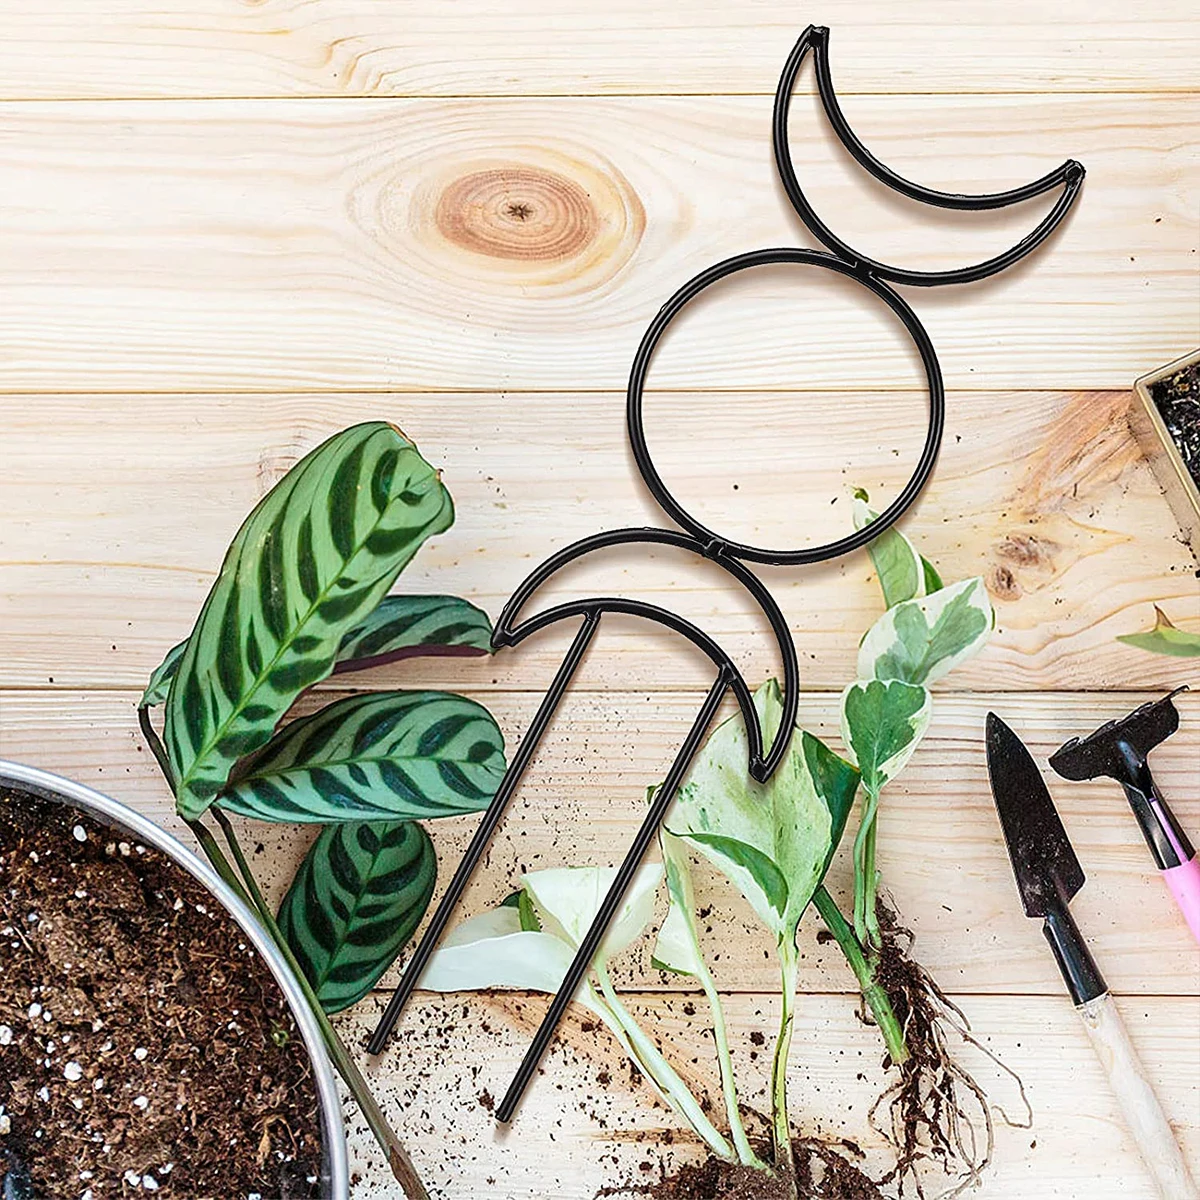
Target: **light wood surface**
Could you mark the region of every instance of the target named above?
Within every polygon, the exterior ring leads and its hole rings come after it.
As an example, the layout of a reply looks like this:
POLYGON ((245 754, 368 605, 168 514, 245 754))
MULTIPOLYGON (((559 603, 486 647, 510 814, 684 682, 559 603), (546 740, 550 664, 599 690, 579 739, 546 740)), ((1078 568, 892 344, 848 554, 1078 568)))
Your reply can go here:
MULTIPOLYGON (((1033 1130, 1000 1127, 985 1197, 1148 1200, 1154 1192, 1036 926, 1021 914, 986 782, 981 732, 988 709, 1002 713, 1042 760, 1061 741, 1197 675, 1187 661, 1147 656, 1114 640, 1151 624, 1153 603, 1198 629, 1197 570, 1124 419, 1131 379, 1200 343, 1196 186, 1200 146, 1200 23, 1190 2, 834 0, 810 14, 777 0, 576 1, 142 0, 6 2, 0 66, 0 754, 86 781, 180 829, 137 732, 133 706, 147 672, 188 629, 243 514, 307 449, 339 427, 368 417, 395 420, 446 473, 459 521, 418 556, 402 586, 464 594, 493 612, 534 565, 571 539, 611 526, 662 522, 635 476, 623 429, 625 373, 645 324, 677 285, 718 258, 767 244, 812 245, 786 206, 769 160, 770 97, 784 56, 807 18, 832 25, 833 72, 852 125, 882 160, 924 184, 971 191, 1006 189, 1076 156, 1089 171, 1078 209, 1045 249, 1003 279, 908 297, 937 344, 948 388, 947 434, 935 478, 905 527, 949 578, 984 574, 999 618, 992 646, 937 687, 933 727, 882 814, 881 867, 927 963, 965 1009, 985 1045, 1023 1076, 1036 1116, 1033 1130)), ((733 536, 781 546, 847 533, 854 485, 883 501, 901 486, 923 438, 925 403, 910 347, 865 297, 807 273, 775 271, 724 288, 686 316, 654 362, 646 430, 665 477, 699 517, 733 536)), ((479 1097, 504 1089, 544 1002, 532 998, 418 996, 393 1048, 369 1070, 430 1183, 447 1200, 580 1200, 694 1151, 603 1035, 570 1022, 511 1133, 499 1133, 479 1097)), ((711 677, 672 637, 610 621, 462 907, 467 915, 497 901, 520 868, 616 861, 711 677)), ((1089 879, 1074 905, 1192 1167, 1200 1160, 1200 960, 1115 786, 1049 781, 1089 879)), ((819 211, 863 251, 922 268, 966 263, 1017 240, 1048 209, 1048 197, 999 215, 931 213, 882 192, 838 150, 803 81, 791 128, 797 163, 819 211)), ((858 1023, 844 965, 806 922, 792 1093, 800 1129, 850 1136, 879 1161, 866 1112, 880 1085, 878 1036, 858 1023)), ((857 638, 879 612, 878 591, 864 554, 825 567, 767 572, 801 652, 804 725, 836 742, 836 693, 852 675, 857 638)), ((753 680, 775 670, 763 628, 706 564, 659 555, 607 557, 564 578, 561 589, 642 595, 676 607, 722 640, 753 680)), ((555 631, 495 659, 411 662, 353 679, 355 687, 455 687, 489 704, 514 746, 566 644, 555 631)), ((709 937, 751 1103, 765 1107, 766 1057, 749 1040, 774 1020, 773 974, 749 915, 703 875, 700 892, 715 903, 709 937)), ((703 1004, 650 967, 644 944, 623 960, 618 977, 675 1062, 717 1098, 703 1004)), ((1200 699, 1181 696, 1182 730, 1155 755, 1156 774, 1187 828, 1200 836, 1200 699)), ((273 895, 285 885, 307 835, 255 825, 248 840, 273 895)), ((396 1189, 352 1110, 357 1200, 392 1200, 396 1189)), ((474 825, 468 818, 433 827, 444 865, 457 858, 474 825)), ((999 1106, 1020 1113, 1012 1081, 979 1059, 999 1106)), ((359 1046, 386 989, 341 1022, 359 1046)))
MULTIPOLYGON (((46 391, 360 389, 621 389, 642 330, 671 291, 718 258, 770 244, 809 244, 777 185, 770 154, 770 97, 451 100, 0 103, 0 291, 15 300, 0 310, 0 389, 46 391)), ((847 111, 862 137, 892 167, 935 187, 990 192, 1029 182, 1074 155, 1090 170, 1081 203, 1045 252, 998 280, 919 294, 912 300, 936 344, 948 382, 957 388, 1118 388, 1195 340, 1196 222, 1186 180, 1200 141, 1200 109, 1189 95, 858 97, 847 111)), ((817 277, 812 268, 775 268, 721 284, 673 329, 650 374, 653 388, 892 389, 919 381, 897 324, 855 285, 817 277)), ((818 211, 837 216, 838 234, 864 251, 909 266, 965 265, 1012 245, 1053 203, 1047 197, 1001 213, 947 213, 895 198, 845 159, 813 103, 800 96, 792 121, 794 152, 818 211)))
POLYGON ((581 0, 529 0, 517 6, 481 1, 364 0, 114 0, 100 8, 86 0, 46 0, 38 5, 6 0, 2 10, 7 35, 0 47, 0 95, 19 97, 178 97, 587 94, 771 93, 784 52, 809 18, 833 26, 836 81, 844 92, 953 92, 1186 91, 1199 83, 1189 0, 1013 0, 1003 5, 942 0, 915 0, 899 9, 888 0, 830 0, 801 12, 790 0, 614 0, 601 6, 581 0))

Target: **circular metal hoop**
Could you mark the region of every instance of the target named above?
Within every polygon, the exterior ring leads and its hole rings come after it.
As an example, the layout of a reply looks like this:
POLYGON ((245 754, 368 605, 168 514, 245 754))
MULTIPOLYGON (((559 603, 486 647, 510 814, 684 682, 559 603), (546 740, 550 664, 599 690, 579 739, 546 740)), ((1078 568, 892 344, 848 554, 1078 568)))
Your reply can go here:
POLYGON ((627 392, 627 427, 632 450, 641 476, 662 509, 680 526, 716 552, 722 552, 744 560, 773 565, 790 565, 826 561, 864 546, 900 518, 918 496, 935 464, 944 428, 945 405, 943 381, 933 344, 913 310, 890 286, 857 265, 826 252, 797 248, 771 248, 734 256, 706 269, 687 282, 667 301, 646 330, 633 361, 627 392), (900 320, 918 350, 926 374, 929 399, 927 435, 919 461, 903 490, 872 524, 830 543, 792 550, 772 550, 732 541, 705 527, 675 499, 655 467, 646 441, 643 419, 643 393, 651 359, 660 340, 674 318, 702 291, 727 276, 756 267, 785 264, 812 266, 831 271, 858 282, 883 301, 900 320))

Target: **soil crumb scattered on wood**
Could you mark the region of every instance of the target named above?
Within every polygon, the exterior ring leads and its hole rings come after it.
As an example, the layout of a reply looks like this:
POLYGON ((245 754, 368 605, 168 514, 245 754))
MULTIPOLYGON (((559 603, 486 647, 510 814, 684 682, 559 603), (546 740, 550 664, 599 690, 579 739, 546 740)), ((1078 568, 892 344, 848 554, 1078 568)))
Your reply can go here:
POLYGON ((1184 368, 1173 375, 1150 385, 1151 396, 1192 478, 1200 487, 1200 364, 1195 364, 1184 368))
POLYGON ((0 792, 0 1189, 4 1195, 95 1200, 134 1194, 186 1200, 299 1200, 317 1195, 320 1158, 318 1105, 307 1054, 274 979, 240 930, 205 889, 166 857, 60 804, 18 793, 0 792))

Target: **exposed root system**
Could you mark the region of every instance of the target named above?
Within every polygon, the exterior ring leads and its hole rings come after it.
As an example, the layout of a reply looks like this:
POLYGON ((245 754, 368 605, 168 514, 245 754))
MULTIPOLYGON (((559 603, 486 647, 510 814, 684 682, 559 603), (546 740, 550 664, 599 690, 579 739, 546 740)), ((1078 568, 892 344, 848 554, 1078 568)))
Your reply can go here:
POLYGON ((990 1162, 994 1147, 994 1122, 988 1096, 955 1052, 964 1044, 976 1048, 1016 1081, 1027 1115, 1024 1122, 1012 1122, 1001 1112, 1006 1123, 1028 1126, 1033 1118, 1020 1079, 977 1040, 963 1012, 948 998, 928 971, 911 956, 913 934, 900 923, 894 908, 880 898, 879 919, 883 942, 877 977, 886 990, 903 1029, 911 1057, 897 1068, 897 1076, 875 1103, 870 1114, 871 1126, 889 1142, 895 1153, 895 1164, 878 1183, 895 1185, 896 1196, 927 1197, 922 1166, 936 1162, 953 1182, 946 1190, 934 1193, 942 1200, 950 1200, 975 1185, 990 1162))
MULTIPOLYGON (((901 1065, 888 1064, 890 1082, 870 1110, 871 1127, 886 1140, 895 1161, 882 1177, 873 1180, 861 1165, 864 1155, 854 1142, 807 1137, 795 1139, 796 1200, 929 1200, 951 1200, 977 1184, 991 1160, 994 1147, 994 1118, 986 1093, 958 1057, 966 1045, 979 1051, 1015 1080, 1027 1117, 1016 1123, 998 1109, 1003 1121, 1027 1129, 1033 1118, 1020 1079, 973 1035, 967 1018, 912 955, 913 934, 901 924, 893 907, 880 897, 879 922, 883 941, 877 979, 885 988, 903 1030, 911 1057, 901 1065), (932 1189, 930 1166, 936 1166, 945 1186, 932 1189)), ((641 1195, 656 1200, 785 1200, 790 1191, 776 1178, 712 1158, 663 1175, 658 1181, 605 1190, 602 1195, 641 1195)))

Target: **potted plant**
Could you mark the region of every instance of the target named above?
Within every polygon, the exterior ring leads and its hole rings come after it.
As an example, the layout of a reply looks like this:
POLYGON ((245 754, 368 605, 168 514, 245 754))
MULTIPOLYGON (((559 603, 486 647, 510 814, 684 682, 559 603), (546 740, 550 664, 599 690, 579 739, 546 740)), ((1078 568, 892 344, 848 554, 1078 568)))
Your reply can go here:
POLYGON ((145 817, 86 787, 26 766, 0 762, 0 923, 5 965, 0 975, 0 1191, 6 1200, 127 1194, 319 1197, 340 1200, 348 1194, 347 1154, 340 1101, 320 1030, 292 971, 253 913, 213 869, 145 817))

